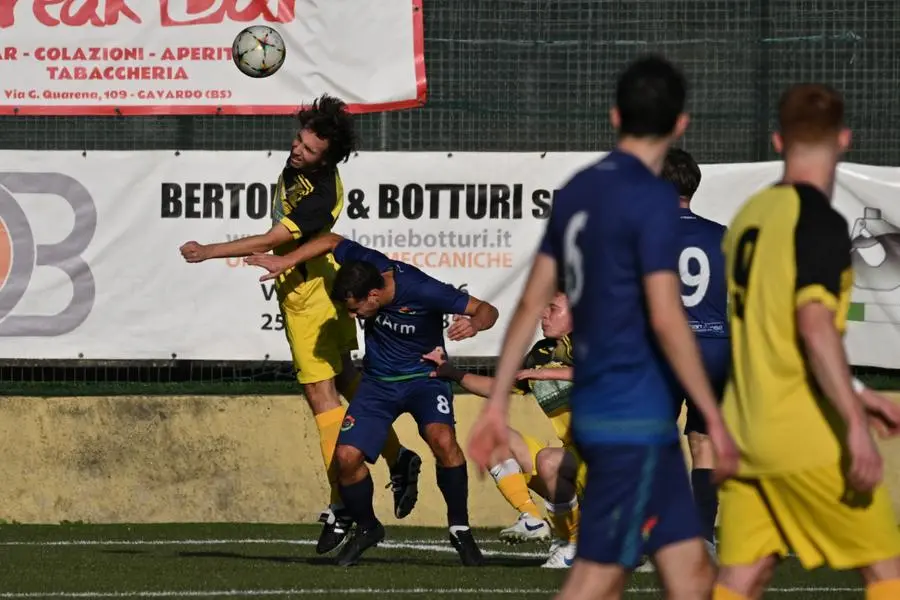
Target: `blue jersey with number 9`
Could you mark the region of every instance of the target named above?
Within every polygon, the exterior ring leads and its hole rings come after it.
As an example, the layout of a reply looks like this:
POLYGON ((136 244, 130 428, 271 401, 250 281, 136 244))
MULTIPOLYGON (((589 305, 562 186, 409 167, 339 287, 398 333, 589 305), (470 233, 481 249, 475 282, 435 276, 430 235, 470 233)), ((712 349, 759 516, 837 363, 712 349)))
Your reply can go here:
POLYGON ((727 285, 725 275, 725 261, 721 243, 727 229, 722 225, 694 214, 689 209, 681 208, 680 213, 680 230, 682 246, 679 257, 679 273, 682 285, 682 299, 692 328, 697 336, 702 338, 709 337, 724 338, 728 337, 727 301, 727 285))
POLYGON ((557 194, 540 251, 554 258, 572 310, 575 372, 571 398, 573 433, 577 442, 667 444, 678 440, 674 408, 679 392, 650 325, 643 282, 645 276, 664 271, 677 275, 680 248, 678 196, 673 186, 657 177, 637 157, 615 150, 604 159, 576 174, 557 194))

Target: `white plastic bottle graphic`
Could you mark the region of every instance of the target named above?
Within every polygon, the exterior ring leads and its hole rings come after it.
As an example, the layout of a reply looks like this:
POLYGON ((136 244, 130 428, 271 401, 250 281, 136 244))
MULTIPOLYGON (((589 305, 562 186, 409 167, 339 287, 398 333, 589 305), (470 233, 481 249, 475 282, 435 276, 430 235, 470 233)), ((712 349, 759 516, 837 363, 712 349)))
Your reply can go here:
POLYGON ((851 258, 854 271, 854 286, 858 289, 854 292, 848 315, 849 321, 862 321, 872 323, 900 323, 900 249, 900 229, 883 219, 881 210, 874 208, 865 208, 863 217, 855 221, 851 234, 851 258))
POLYGON ((856 220, 851 234, 852 248, 851 254, 855 277, 855 286, 861 289, 877 291, 889 291, 900 287, 900 229, 884 220, 879 209, 866 207, 863 218, 856 220))

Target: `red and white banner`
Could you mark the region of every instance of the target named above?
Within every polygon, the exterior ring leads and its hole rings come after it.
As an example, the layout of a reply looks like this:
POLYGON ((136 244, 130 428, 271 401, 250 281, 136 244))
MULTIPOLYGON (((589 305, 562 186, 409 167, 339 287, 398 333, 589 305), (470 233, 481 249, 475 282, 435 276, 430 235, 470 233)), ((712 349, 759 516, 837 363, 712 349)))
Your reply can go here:
POLYGON ((86 115, 125 114, 291 114, 300 105, 328 92, 344 99, 355 113, 415 107, 424 103, 426 89, 421 0, 383 0, 364 2, 353 0, 1 0, 0 13, 0 114, 86 115), (248 78, 237 69, 231 58, 231 42, 242 28, 256 24, 270 25, 283 36, 287 48, 285 64, 276 74, 264 79, 248 78))

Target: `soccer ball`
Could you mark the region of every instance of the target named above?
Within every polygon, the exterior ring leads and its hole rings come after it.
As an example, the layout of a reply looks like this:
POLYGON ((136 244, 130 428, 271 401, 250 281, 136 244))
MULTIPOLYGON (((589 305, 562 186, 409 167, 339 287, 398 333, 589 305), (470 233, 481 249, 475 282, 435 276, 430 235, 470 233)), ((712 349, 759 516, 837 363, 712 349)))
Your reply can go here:
POLYGON ((246 75, 256 78, 262 78, 270 76, 279 70, 284 63, 286 51, 284 40, 278 32, 270 27, 262 25, 255 25, 243 29, 235 38, 232 45, 232 57, 238 69, 246 75))

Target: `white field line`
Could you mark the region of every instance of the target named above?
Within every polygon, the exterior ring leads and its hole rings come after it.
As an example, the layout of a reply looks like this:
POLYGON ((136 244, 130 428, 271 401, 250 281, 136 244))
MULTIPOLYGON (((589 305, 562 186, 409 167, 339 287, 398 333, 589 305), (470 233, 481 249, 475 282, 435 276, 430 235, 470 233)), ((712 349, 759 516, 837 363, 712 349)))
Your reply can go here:
MULTIPOLYGON (((95 598, 159 598, 182 597, 186 598, 307 596, 404 595, 466 595, 489 594, 512 595, 544 595, 557 593, 557 589, 471 588, 357 588, 335 589, 313 588, 286 589, 125 591, 118 592, 36 592, 30 593, 0 592, 0 599, 58 598, 62 599, 95 598)), ((41 541, 1 541, 0 546, 51 547, 121 546, 187 546, 256 544, 261 545, 294 545, 307 546, 316 544, 313 540, 299 539, 273 539, 248 538, 244 539, 174 539, 152 540, 63 540, 41 541)), ((383 542, 378 546, 385 549, 410 550, 456 553, 448 543, 435 540, 401 540, 383 542)), ((809 593, 833 594, 862 591, 860 587, 783 587, 769 589, 767 593, 780 594, 809 593)), ((544 558, 547 552, 522 552, 498 550, 483 550, 484 555, 510 556, 544 558)), ((653 594, 661 592, 659 587, 628 588, 631 594, 653 594)))
MULTIPOLYGON (((476 588, 410 588, 406 589, 384 588, 351 588, 345 589, 297 588, 295 589, 282 589, 212 590, 207 591, 175 590, 116 592, 45 592, 23 593, 0 593, 0 598, 13 599, 52 598, 167 598, 171 597, 192 598, 227 597, 307 596, 402 595, 474 595, 478 594, 519 595, 541 595, 554 594, 559 590, 551 589, 476 588)), ((790 587, 788 588, 771 588, 767 592, 784 594, 813 592, 823 594, 858 592, 861 588, 837 587, 790 587)), ((630 588, 625 591, 634 594, 656 594, 662 590, 655 588, 630 588)))
MULTIPOLYGON (((290 545, 311 546, 316 544, 314 540, 300 539, 270 539, 249 538, 245 539, 198 539, 132 540, 62 540, 40 541, 0 541, 0 547, 9 546, 42 547, 102 546, 201 546, 224 545, 290 545)), ((403 540, 381 542, 378 547, 384 549, 409 550, 444 553, 457 553, 448 542, 425 540, 403 540)), ((536 552, 505 550, 481 550, 485 556, 509 556, 527 558, 547 558, 548 552, 536 552)))

